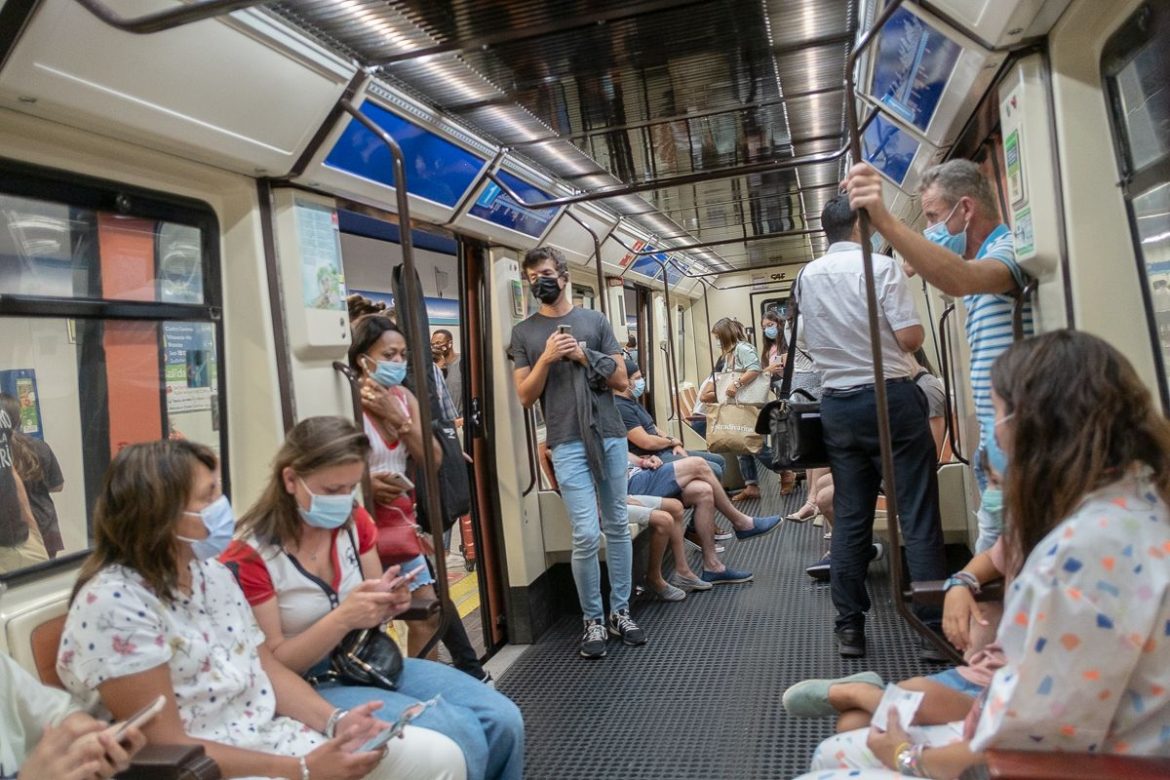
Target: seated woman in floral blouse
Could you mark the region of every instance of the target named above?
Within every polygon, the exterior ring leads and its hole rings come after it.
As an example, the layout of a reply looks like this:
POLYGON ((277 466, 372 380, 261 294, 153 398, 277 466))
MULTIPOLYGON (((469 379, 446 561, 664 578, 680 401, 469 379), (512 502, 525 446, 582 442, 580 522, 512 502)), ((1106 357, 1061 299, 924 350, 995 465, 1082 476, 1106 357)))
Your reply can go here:
MULTIPOLYGON (((466 778, 464 759, 457 744, 437 732, 408 726, 405 737, 376 752, 355 750, 388 724, 373 716, 381 702, 363 703, 338 719, 336 708, 273 656, 244 596, 228 568, 214 559, 230 542, 235 523, 230 503, 220 492, 216 456, 209 448, 180 439, 130 445, 113 458, 94 509, 94 549, 81 571, 65 625, 58 657, 58 672, 65 686, 77 697, 98 697, 115 718, 126 718, 162 694, 166 699, 164 710, 142 729, 150 742, 203 745, 225 776, 328 780, 332 778, 466 778)), ((398 713, 378 713, 393 721, 398 713)))
POLYGON ((998 444, 1008 458, 1004 489, 1008 570, 1020 570, 1008 591, 998 637, 1006 661, 964 722, 921 728, 912 738, 892 713, 885 732, 875 728, 844 733, 826 740, 817 750, 809 778, 914 776, 944 779, 957 777, 968 767, 982 763, 981 751, 988 748, 1170 755, 1170 515, 1170 423, 1160 414, 1129 361, 1100 338, 1073 331, 1058 331, 1016 343, 991 368, 998 444))

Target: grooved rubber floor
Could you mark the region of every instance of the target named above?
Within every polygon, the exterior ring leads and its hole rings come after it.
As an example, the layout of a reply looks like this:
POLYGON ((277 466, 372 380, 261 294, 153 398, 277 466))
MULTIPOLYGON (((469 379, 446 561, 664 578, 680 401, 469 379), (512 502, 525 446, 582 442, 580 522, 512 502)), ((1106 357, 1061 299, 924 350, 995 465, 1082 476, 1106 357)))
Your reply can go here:
MULTIPOLYGON (((837 654, 832 633, 833 610, 827 585, 815 584, 803 571, 827 549, 822 527, 784 522, 773 532, 758 539, 725 542, 724 563, 755 572, 754 583, 718 586, 711 591, 690 594, 682 603, 663 603, 644 597, 634 601, 632 612, 649 637, 648 645, 629 648, 611 639, 605 659, 589 661, 577 655, 582 626, 579 616, 565 616, 528 649, 498 681, 498 689, 511 697, 523 711, 527 733, 526 777, 531 780, 666 779, 675 778, 756 780, 790 778, 805 772, 817 742, 833 733, 833 719, 794 719, 785 714, 780 699, 786 687, 805 678, 836 677, 872 668, 891 682, 945 668, 917 661, 917 642, 895 613, 887 582, 888 558, 870 565, 869 587, 873 606, 867 622, 868 657, 847 661, 837 654)), ((787 514, 803 504, 803 490, 781 498, 774 478, 764 478, 764 498, 740 505, 747 514, 787 514)), ((691 566, 698 572, 698 553, 691 553, 691 566)))

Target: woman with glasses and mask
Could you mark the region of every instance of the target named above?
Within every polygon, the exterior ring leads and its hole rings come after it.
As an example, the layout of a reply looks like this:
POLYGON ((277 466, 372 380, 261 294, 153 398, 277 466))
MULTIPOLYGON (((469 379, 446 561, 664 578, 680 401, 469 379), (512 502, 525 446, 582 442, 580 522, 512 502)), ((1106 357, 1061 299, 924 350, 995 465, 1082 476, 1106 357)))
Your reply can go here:
POLYGON ((388 725, 374 714, 383 704, 373 699, 337 717, 337 708, 274 656, 230 570, 214 558, 225 550, 236 526, 232 506, 220 490, 217 457, 208 447, 180 439, 128 445, 115 457, 103 481, 93 514, 94 547, 79 575, 62 636, 57 667, 65 687, 78 698, 98 697, 114 718, 125 719, 162 695, 165 699, 163 710, 141 729, 151 743, 202 745, 225 777, 329 780, 335 778, 465 778, 464 759, 457 745, 439 733, 408 726, 405 738, 376 751, 357 750, 388 725))
POLYGON ((413 723, 448 736, 464 750, 469 780, 520 780, 522 776, 524 725, 519 711, 509 699, 458 670, 436 662, 407 657, 395 691, 328 680, 329 656, 351 630, 378 629, 410 605, 410 594, 402 580, 413 570, 393 566, 383 573, 376 547, 377 528, 367 512, 354 502, 370 450, 370 440, 350 422, 340 417, 313 417, 293 427, 275 458, 269 480, 259 500, 241 518, 237 540, 221 559, 233 569, 274 656, 291 669, 316 681, 316 691, 336 707, 333 717, 339 719, 370 699, 382 702, 384 717, 391 718, 419 701, 441 698, 413 723))

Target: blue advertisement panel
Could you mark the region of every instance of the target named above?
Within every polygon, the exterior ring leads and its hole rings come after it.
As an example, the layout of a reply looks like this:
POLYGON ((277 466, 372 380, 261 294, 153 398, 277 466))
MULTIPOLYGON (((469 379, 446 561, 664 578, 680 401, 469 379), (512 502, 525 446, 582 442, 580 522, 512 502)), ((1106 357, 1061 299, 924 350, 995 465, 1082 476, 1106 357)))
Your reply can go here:
POLYGON ((885 24, 878 39, 871 93, 893 113, 925 132, 934 116, 946 85, 953 71, 961 50, 960 45, 905 8, 899 8, 885 24))
MULTIPOLYGON (((538 239, 558 213, 558 208, 530 209, 520 205, 493 182, 489 181, 468 213, 498 225, 538 239)), ((537 202, 549 200, 552 196, 514 176, 501 171, 498 176, 526 202, 537 202)))
POLYGON ((862 137, 862 154, 864 159, 880 171, 898 186, 902 187, 905 181, 911 165, 922 144, 909 133, 902 130, 877 112, 864 131, 862 137))
POLYGON ((44 432, 35 369, 14 369, 0 371, 0 391, 18 400, 20 411, 20 419, 8 421, 10 427, 19 428, 27 435, 43 440, 44 432))
MULTIPOLYGON (((407 190, 410 194, 453 208, 472 184, 486 161, 472 153, 366 100, 360 111, 391 135, 401 148, 405 159, 407 190)), ((382 141, 357 121, 351 121, 323 163, 328 167, 393 187, 391 157, 388 149, 382 141)))
MULTIPOLYGON (((431 326, 442 325, 459 325, 460 321, 459 300, 455 299, 424 297, 426 307, 428 322, 431 326)), ((353 293, 359 294, 376 303, 384 303, 388 308, 394 306, 394 297, 391 293, 360 290, 352 290, 353 293)))

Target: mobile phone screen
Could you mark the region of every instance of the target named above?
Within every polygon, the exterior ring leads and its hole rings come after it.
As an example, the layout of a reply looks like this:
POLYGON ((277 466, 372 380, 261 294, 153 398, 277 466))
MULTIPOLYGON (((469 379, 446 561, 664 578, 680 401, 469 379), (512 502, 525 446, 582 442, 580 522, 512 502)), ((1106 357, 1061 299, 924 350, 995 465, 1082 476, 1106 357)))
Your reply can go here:
POLYGON ((115 734, 115 740, 120 741, 124 738, 127 731, 132 727, 140 727, 144 725, 159 713, 165 705, 166 699, 165 695, 159 695, 157 698, 148 704, 125 721, 115 734))

